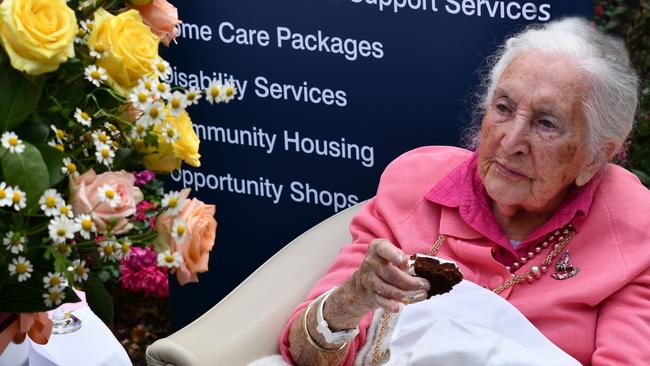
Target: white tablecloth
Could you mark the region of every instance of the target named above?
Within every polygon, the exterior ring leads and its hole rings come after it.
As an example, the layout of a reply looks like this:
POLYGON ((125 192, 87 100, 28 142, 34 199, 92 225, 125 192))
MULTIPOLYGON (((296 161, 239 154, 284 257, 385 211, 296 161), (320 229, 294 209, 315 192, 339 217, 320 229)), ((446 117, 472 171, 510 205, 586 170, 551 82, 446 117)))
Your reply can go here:
POLYGON ((66 366, 133 366, 125 350, 101 320, 92 312, 87 305, 72 312, 76 316, 83 322, 80 330, 67 334, 52 334, 47 344, 41 345, 31 342, 28 337, 22 344, 18 345, 11 343, 0 357, 0 366, 20 366, 24 365, 35 366, 53 366, 57 365, 66 366))

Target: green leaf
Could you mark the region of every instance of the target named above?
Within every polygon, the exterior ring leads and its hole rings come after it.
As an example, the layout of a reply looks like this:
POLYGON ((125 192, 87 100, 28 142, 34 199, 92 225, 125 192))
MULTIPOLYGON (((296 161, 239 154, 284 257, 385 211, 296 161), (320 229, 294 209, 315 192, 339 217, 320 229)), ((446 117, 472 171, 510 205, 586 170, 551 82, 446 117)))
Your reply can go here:
POLYGON ((128 167, 127 165, 133 162, 133 150, 128 148, 120 148, 116 151, 116 155, 114 159, 114 170, 126 169, 128 167))
POLYGON ((43 143, 47 141, 47 137, 51 130, 44 124, 31 119, 27 119, 14 131, 19 135, 21 139, 28 141, 34 144, 43 143))
POLYGON ((113 320, 113 300, 109 293, 100 279, 94 275, 90 275, 85 283, 86 295, 86 299, 93 312, 108 326, 112 326, 113 320))
POLYGON ((2 67, 7 63, 8 59, 8 58, 5 53, 1 46, 0 48, 0 67, 2 67))
POLYGON ((30 77, 23 74, 14 69, 10 65, 6 64, 0 68, 0 130, 5 131, 12 130, 22 123, 35 109, 41 96, 42 91, 45 78, 43 76, 35 77, 30 77))
POLYGON ((36 144, 36 146, 40 152, 47 167, 49 175, 49 185, 54 186, 63 180, 65 177, 61 170, 63 163, 64 154, 58 150, 46 144, 36 144))
MULTIPOLYGON (((0 292, 0 312, 16 313, 21 312, 38 312, 52 310, 45 305, 42 295, 47 291, 43 288, 38 290, 34 287, 29 287, 16 283, 12 283, 4 286, 0 292)), ((64 290, 64 296, 63 303, 69 303, 80 302, 79 298, 69 286, 64 290)))
POLYGON ((50 184, 48 169, 39 150, 33 145, 24 141, 25 148, 22 153, 12 153, 3 147, 0 147, 0 153, 3 173, 5 181, 10 185, 16 185, 26 193, 28 207, 38 207, 38 200, 44 191, 49 188, 50 184))

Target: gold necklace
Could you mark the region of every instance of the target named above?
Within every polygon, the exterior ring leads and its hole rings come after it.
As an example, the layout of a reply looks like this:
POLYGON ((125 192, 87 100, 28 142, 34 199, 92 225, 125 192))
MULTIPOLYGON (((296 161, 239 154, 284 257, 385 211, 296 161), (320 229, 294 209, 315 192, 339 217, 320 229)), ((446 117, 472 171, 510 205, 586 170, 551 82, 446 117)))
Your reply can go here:
MULTIPOLYGON (((576 230, 569 224, 563 228, 554 232, 544 241, 544 248, 548 247, 553 240, 557 239, 557 243, 552 244, 552 249, 545 259, 541 262, 539 266, 533 266, 527 271, 518 275, 512 274, 512 277, 492 290, 494 293, 498 294, 507 289, 525 281, 533 282, 547 272, 548 267, 556 256, 563 250, 564 250, 574 235, 576 230)), ((380 345, 385 335, 388 322, 391 316, 391 312, 384 312, 377 337, 374 347, 373 355, 371 359, 371 365, 378 365, 389 353, 389 349, 380 350, 380 345)), ((438 238, 428 253, 429 256, 434 256, 438 251, 446 239, 446 235, 440 234, 438 238)), ((522 258, 523 264, 535 255, 529 252, 527 259, 522 258)), ((521 267, 517 266, 511 272, 515 272, 521 267)))

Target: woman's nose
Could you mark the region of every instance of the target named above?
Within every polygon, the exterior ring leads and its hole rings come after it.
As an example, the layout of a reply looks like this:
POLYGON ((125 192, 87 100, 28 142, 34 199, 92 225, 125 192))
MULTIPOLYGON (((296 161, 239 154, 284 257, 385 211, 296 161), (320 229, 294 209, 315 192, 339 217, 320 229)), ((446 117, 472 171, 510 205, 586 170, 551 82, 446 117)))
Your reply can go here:
POLYGON ((504 124, 500 144, 505 153, 512 155, 527 155, 530 149, 528 135, 529 135, 528 122, 528 117, 518 115, 509 123, 504 124))

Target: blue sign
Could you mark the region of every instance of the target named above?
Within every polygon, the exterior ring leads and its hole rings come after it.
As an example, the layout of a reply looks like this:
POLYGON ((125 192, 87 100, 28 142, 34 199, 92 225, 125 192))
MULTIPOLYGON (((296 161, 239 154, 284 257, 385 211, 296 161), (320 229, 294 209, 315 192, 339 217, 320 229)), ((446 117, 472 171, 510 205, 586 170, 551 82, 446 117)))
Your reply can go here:
POLYGON ((206 202, 216 204, 219 224, 216 243, 211 254, 209 272, 199 275, 200 282, 182 287, 171 277, 173 327, 179 329, 209 309, 272 255, 305 230, 336 212, 373 196, 382 169, 401 153, 422 145, 458 145, 461 131, 470 121, 473 98, 486 57, 493 53, 507 35, 532 23, 544 22, 568 15, 591 15, 593 1, 409 0, 290 0, 284 1, 252 0, 244 1, 176 2, 183 22, 178 40, 163 56, 173 64, 173 85, 204 88, 214 79, 234 81, 238 94, 233 102, 212 106, 204 101, 189 110, 201 142, 202 166, 197 169, 186 167, 171 177, 172 186, 193 188, 193 195, 206 202))

